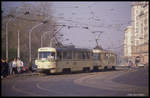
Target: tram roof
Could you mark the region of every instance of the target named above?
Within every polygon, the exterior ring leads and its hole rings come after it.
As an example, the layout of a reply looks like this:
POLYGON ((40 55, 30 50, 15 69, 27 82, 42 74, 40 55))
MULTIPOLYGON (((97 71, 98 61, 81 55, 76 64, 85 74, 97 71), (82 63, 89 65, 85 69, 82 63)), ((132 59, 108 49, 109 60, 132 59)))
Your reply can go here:
POLYGON ((92 51, 90 49, 80 48, 56 48, 56 51, 92 51))

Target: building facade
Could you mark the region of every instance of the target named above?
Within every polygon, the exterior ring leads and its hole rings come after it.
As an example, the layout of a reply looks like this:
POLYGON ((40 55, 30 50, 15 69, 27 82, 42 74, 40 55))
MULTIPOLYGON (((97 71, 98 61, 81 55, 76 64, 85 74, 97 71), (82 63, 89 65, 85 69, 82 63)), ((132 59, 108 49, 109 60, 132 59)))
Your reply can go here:
MULTIPOLYGON (((141 62, 145 63, 149 63, 148 59, 149 55, 149 2, 143 1, 141 2, 133 2, 131 6, 132 6, 131 11, 131 18, 132 24, 131 22, 132 31, 130 32, 131 34, 129 37, 131 36, 131 40, 130 38, 129 41, 131 41, 131 55, 133 58, 137 58, 135 57, 140 56, 141 60, 141 62)), ((125 30, 125 35, 127 31, 128 32, 130 31, 126 30, 125 30)), ((126 47, 129 48, 130 50, 130 47, 126 47)), ((129 55, 128 55, 126 56, 131 56, 129 55)), ((129 39, 125 39, 127 40, 129 39)))
POLYGON ((131 48, 132 44, 131 41, 132 43, 131 38, 132 30, 132 26, 128 26, 125 30, 125 34, 124 45, 124 56, 127 57, 131 57, 132 56, 132 52, 131 48))

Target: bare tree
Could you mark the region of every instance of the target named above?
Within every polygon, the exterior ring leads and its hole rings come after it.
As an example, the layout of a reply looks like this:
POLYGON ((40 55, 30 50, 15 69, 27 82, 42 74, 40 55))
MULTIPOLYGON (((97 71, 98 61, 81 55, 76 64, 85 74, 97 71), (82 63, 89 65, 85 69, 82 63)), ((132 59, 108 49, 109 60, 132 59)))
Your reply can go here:
MULTIPOLYGON (((31 35, 32 37, 31 43, 32 47, 32 57, 34 57, 34 59, 37 55, 37 48, 41 47, 40 46, 40 40, 39 40, 42 34, 47 31, 50 31, 48 35, 44 38, 44 46, 49 46, 50 41, 49 37, 50 39, 49 35, 52 36, 54 32, 54 29, 57 29, 56 25, 55 27, 56 21, 52 20, 52 14, 51 7, 50 9, 51 3, 49 2, 44 2, 28 3, 26 2, 21 5, 21 6, 10 9, 10 10, 7 15, 3 16, 2 24, 3 22, 2 29, 2 47, 5 48, 5 28, 6 30, 5 25, 9 18, 13 18, 13 20, 9 23, 8 28, 9 46, 10 50, 12 48, 17 49, 17 31, 19 28, 20 34, 20 39, 21 57, 22 57, 28 60, 28 55, 29 49, 28 45, 29 37, 29 30, 34 26, 37 24, 41 23, 39 22, 47 21, 47 23, 42 25, 37 28, 36 28, 33 30, 31 35)), ((55 37, 57 37, 56 35, 55 37)), ((4 52, 3 54, 5 54, 4 52)))

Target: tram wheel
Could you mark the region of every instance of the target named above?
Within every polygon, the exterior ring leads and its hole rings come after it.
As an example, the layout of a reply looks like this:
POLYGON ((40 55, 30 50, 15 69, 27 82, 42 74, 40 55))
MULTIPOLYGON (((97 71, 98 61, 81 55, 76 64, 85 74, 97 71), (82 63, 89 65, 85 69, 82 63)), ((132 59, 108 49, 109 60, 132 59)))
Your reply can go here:
POLYGON ((90 72, 90 68, 88 67, 84 67, 83 70, 83 72, 90 72))
POLYGON ((104 71, 107 71, 108 69, 108 67, 106 65, 104 68, 104 71))
POLYGON ((98 72, 99 70, 98 66, 94 66, 93 69, 94 72, 98 72))
POLYGON ((112 66, 112 70, 116 70, 115 66, 112 66))
POLYGON ((71 73, 71 69, 69 68, 64 68, 63 70, 63 74, 64 73, 66 74, 71 73))

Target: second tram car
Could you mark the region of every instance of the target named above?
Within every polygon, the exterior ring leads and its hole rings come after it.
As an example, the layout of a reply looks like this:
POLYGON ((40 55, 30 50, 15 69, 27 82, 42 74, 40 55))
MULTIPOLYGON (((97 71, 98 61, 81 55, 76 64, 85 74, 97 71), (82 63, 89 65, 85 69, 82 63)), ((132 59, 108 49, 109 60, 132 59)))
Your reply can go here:
POLYGON ((114 53, 110 51, 103 50, 97 49, 93 49, 93 62, 94 70, 105 69, 103 70, 111 69, 115 70, 115 67, 117 63, 117 55, 114 53))

